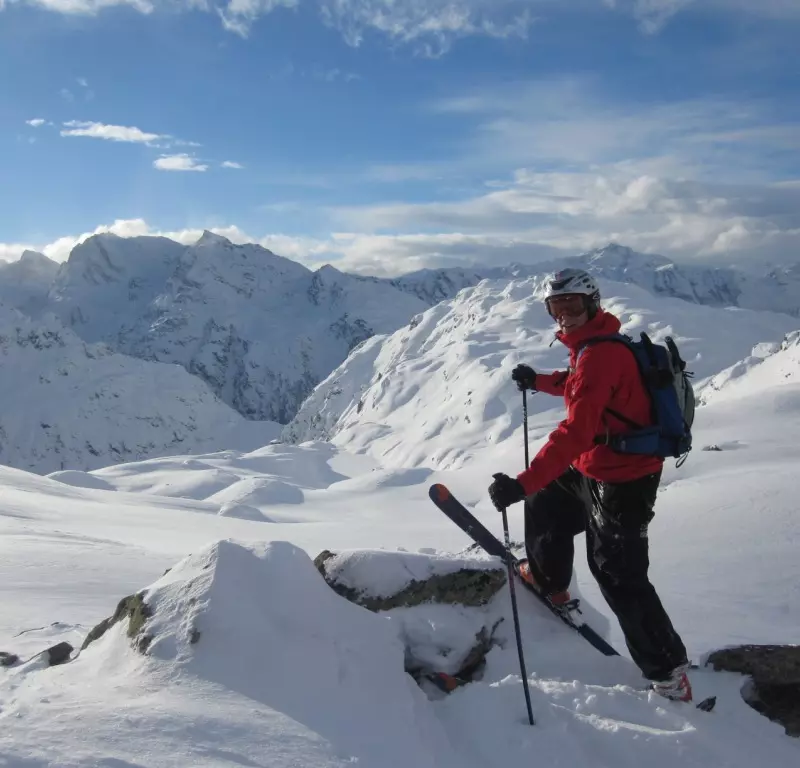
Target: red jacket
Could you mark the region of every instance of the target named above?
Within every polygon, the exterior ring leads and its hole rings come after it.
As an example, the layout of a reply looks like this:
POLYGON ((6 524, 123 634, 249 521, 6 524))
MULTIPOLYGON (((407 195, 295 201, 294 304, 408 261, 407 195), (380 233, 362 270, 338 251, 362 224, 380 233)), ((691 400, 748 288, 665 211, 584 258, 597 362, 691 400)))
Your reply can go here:
POLYGON ((585 347, 578 359, 578 346, 588 338, 619 333, 622 324, 614 315, 600 310, 592 320, 571 334, 557 333, 557 337, 570 351, 570 371, 536 375, 536 389, 545 393, 564 396, 568 415, 550 435, 548 441, 533 459, 529 468, 517 476, 528 495, 537 492, 556 479, 572 465, 584 475, 602 481, 614 483, 633 480, 660 470, 664 459, 649 456, 621 454, 604 445, 595 445, 594 440, 598 434, 625 432, 631 428, 604 410, 608 407, 642 426, 652 424, 650 398, 642 381, 634 355, 621 344, 610 342, 585 347))

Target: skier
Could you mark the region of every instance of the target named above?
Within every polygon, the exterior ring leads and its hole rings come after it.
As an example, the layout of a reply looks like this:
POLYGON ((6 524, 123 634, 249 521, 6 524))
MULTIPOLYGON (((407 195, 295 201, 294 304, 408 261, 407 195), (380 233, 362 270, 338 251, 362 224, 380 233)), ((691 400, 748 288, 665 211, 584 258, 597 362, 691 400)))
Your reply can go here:
POLYGON ((602 436, 626 431, 631 426, 616 415, 641 425, 652 424, 650 400, 633 353, 622 345, 614 342, 590 344, 579 354, 581 344, 590 338, 620 333, 620 319, 600 307, 600 291, 594 279, 586 271, 570 268, 559 271, 550 279, 545 302, 549 313, 559 326, 557 337, 571 353, 569 371, 541 374, 526 365, 518 365, 511 374, 520 391, 527 389, 565 397, 567 414, 526 469, 515 478, 498 472, 488 491, 498 511, 524 499, 527 560, 521 560, 519 575, 556 605, 568 603, 574 553, 573 536, 585 530, 588 563, 607 603, 620 623, 631 657, 650 682, 650 688, 666 698, 689 702, 692 698, 686 650, 648 577, 648 525, 652 519, 664 461, 659 457, 618 453, 602 443, 602 436))

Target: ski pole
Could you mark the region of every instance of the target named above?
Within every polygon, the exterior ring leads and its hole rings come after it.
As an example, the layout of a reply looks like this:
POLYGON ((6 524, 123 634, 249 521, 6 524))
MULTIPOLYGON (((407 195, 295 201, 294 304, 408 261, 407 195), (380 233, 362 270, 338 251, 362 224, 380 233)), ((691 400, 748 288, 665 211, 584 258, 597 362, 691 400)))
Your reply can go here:
POLYGON ((510 539, 506 508, 502 507, 502 516, 504 532, 509 587, 510 591, 517 646, 526 702, 528 717, 530 725, 534 725, 534 719, 532 710, 528 680, 524 658, 515 590, 515 586, 510 539))
POLYGON ((527 392, 524 388, 522 391, 523 409, 523 419, 524 441, 525 463, 525 468, 529 468, 529 450, 528 427, 527 395, 527 392))

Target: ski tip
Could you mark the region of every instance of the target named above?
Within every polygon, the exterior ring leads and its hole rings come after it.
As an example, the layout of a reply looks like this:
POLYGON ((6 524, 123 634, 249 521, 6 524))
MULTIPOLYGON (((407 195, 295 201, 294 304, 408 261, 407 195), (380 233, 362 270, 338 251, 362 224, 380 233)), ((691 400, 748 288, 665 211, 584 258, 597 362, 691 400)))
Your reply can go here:
POLYGON ((433 499, 440 501, 444 501, 450 498, 451 495, 449 489, 442 484, 438 483, 434 484, 430 487, 430 494, 433 499))

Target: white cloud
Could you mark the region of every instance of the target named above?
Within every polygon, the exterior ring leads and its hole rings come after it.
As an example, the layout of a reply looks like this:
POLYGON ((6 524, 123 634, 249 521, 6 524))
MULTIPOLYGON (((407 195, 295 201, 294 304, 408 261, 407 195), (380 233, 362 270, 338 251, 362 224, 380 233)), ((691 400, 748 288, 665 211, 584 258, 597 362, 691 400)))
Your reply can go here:
POLYGON ((430 57, 439 56, 448 50, 453 40, 470 36, 486 36, 495 38, 526 37, 534 18, 531 9, 542 5, 542 0, 404 0, 397 2, 384 0, 322 0, 321 11, 323 21, 340 32, 348 44, 355 47, 359 46, 367 32, 379 33, 397 42, 414 44, 417 52, 430 57))
POLYGON ((771 258, 777 261, 797 261, 800 247, 800 187, 793 184, 725 185, 649 176, 628 163, 581 172, 540 173, 521 169, 506 185, 495 184, 491 192, 455 202, 342 208, 333 210, 334 223, 354 234, 349 236, 348 259, 366 260, 370 255, 388 262, 402 253, 435 262, 459 254, 481 262, 507 256, 511 251, 548 248, 574 252, 613 240, 644 250, 682 258, 746 257, 771 258))
POLYGON ((27 125, 37 128, 42 126, 46 124, 46 120, 40 118, 31 119, 26 121, 27 125))
MULTIPOLYGON (((0 243, 0 262, 9 262, 18 260, 25 250, 35 250, 30 246, 22 244, 8 243, 0 243)), ((2 10, 2 0, 0 0, 0 10, 2 10)))
POLYGON ((782 162, 775 152, 797 148, 800 124, 780 120, 767 104, 736 102, 713 97, 674 102, 644 103, 608 99, 599 83, 590 77, 562 77, 510 84, 469 92, 431 104, 433 112, 468 116, 475 127, 460 143, 453 145, 462 159, 461 165, 486 172, 499 168, 511 169, 539 164, 563 164, 572 168, 623 162, 649 163, 656 175, 743 181, 767 178, 782 162))
POLYGON ((695 2, 695 0, 634 0, 634 14, 639 21, 643 30, 648 33, 658 32, 669 19, 687 6, 695 2))
MULTIPOLYGON (((484 193, 455 202, 354 207, 331 210, 331 233, 326 237, 297 237, 279 233, 255 235, 234 225, 209 228, 235 242, 257 242, 281 255, 315 267, 331 261, 343 270, 378 275, 394 275, 426 267, 527 262, 574 253, 616 241, 640 250, 683 259, 699 259, 712 262, 800 263, 800 179, 771 184, 717 184, 655 176, 632 164, 622 163, 579 172, 544 173, 522 169, 504 183, 496 182, 484 193)), ((203 229, 156 230, 140 219, 119 221, 79 236, 64 237, 45 245, 0 244, 0 258, 17 258, 26 247, 39 250, 55 260, 64 261, 75 244, 98 232, 112 232, 121 236, 162 235, 186 244, 196 242, 203 229)))
MULTIPOLYGON (((728 14, 737 13, 778 20, 800 19, 800 3, 795 0, 570 0, 560 3, 549 0, 176 0, 34 0, 0 0, 0 13, 9 3, 24 3, 67 15, 96 15, 105 8, 128 6, 146 15, 160 9, 213 12, 219 16, 225 29, 246 38, 254 22, 278 9, 292 9, 302 6, 318 9, 322 22, 338 31, 349 45, 359 46, 367 34, 377 34, 397 43, 410 44, 417 54, 431 57, 440 56, 449 49, 453 41, 466 37, 479 36, 501 39, 526 36, 538 17, 546 18, 556 6, 560 14, 568 11, 578 15, 605 7, 637 18, 643 33, 655 33, 671 18, 685 9, 695 8, 728 14)), ((75 96, 65 88, 61 94, 70 101, 75 96)))
POLYGON ((19 2, 44 8, 50 11, 70 15, 95 15, 103 9, 121 6, 129 6, 144 14, 149 14, 160 4, 160 0, 122 0, 10 0, 10 2, 19 2))
POLYGON ((65 137, 89 137, 120 142, 147 143, 170 138, 163 135, 145 132, 138 128, 105 124, 87 121, 70 121, 65 123, 61 135, 65 137))
POLYGON ((186 153, 171 155, 163 155, 154 161, 153 165, 156 169, 166 171, 189 171, 204 172, 210 167, 206 164, 198 163, 196 159, 186 153))
POLYGON ((729 14, 738 13, 776 20, 800 19, 800 4, 795 0, 601 0, 605 5, 613 9, 619 9, 634 16, 639 22, 641 30, 649 35, 659 32, 668 21, 685 9, 695 9, 729 14))
POLYGON ((252 23, 259 17, 267 15, 277 8, 296 8, 301 0, 230 0, 225 6, 217 9, 225 29, 243 37, 247 37, 252 23))
MULTIPOLYGON (((505 263, 576 252, 612 241, 677 258, 800 261, 800 179, 786 179, 786 159, 796 155, 800 125, 783 123, 759 104, 737 104, 711 99, 662 104, 608 103, 592 81, 560 78, 466 93, 434 105, 436 111, 462 116, 472 132, 453 146, 455 158, 434 164, 378 165, 351 172, 350 182, 442 179, 449 185, 447 202, 403 202, 316 209, 315 230, 324 226, 330 235, 315 238, 246 233, 234 226, 214 230, 238 242, 253 241, 311 266, 333 260, 342 269, 375 274, 395 274, 421 267, 460 263, 505 263), (454 179, 463 189, 469 179, 472 190, 453 200, 454 179)), ((204 170, 209 167, 186 153, 159 157, 155 167, 173 170, 204 170)), ((100 228, 118 233, 155 234, 145 223, 138 220, 100 228)), ((300 176, 283 184, 337 186, 337 179, 300 176)), ((77 241, 73 236, 45 246, 45 253, 63 253, 77 241)), ((163 233, 183 242, 194 242, 200 230, 163 233)), ((4 254, 20 252, 20 246, 8 245, 4 254)), ((215 166, 235 167, 233 160, 215 166)))
POLYGON ((229 169, 243 169, 244 167, 243 165, 237 162, 231 161, 225 161, 221 163, 221 167, 229 169))

